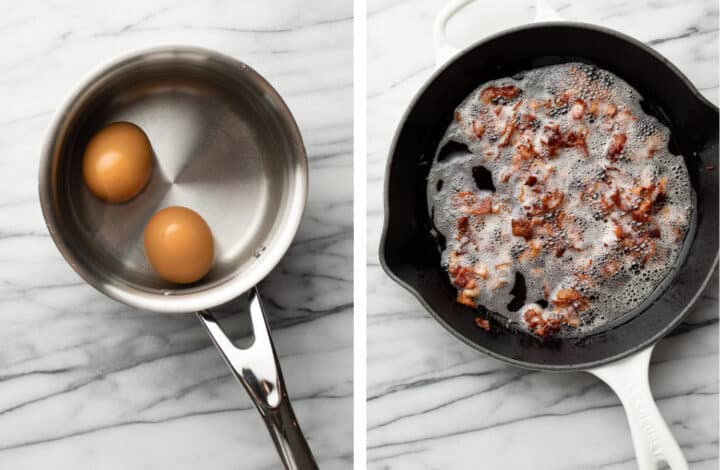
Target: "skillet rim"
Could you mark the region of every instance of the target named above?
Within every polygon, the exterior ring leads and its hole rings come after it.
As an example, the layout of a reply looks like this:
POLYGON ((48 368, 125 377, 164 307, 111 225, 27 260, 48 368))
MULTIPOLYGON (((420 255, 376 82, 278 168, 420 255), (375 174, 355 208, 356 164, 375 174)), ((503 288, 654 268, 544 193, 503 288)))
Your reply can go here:
POLYGON ((718 265, 720 251, 716 252, 711 267, 697 290, 681 311, 675 314, 674 318, 650 338, 619 353, 595 361, 573 364, 548 364, 532 363, 508 357, 490 350, 464 336, 445 321, 443 317, 426 302, 421 293, 398 275, 388 266, 385 252, 389 227, 389 189, 392 165, 400 136, 415 106, 429 88, 446 69, 463 57, 470 51, 480 47, 487 43, 518 32, 528 30, 550 28, 582 29, 613 36, 651 55, 667 67, 669 71, 682 81, 686 88, 701 104, 717 114, 719 109, 700 93, 696 86, 674 64, 661 54, 646 44, 619 31, 589 23, 570 21, 549 21, 522 25, 503 30, 473 43, 459 51, 443 64, 435 69, 407 104, 395 131, 388 153, 385 169, 383 193, 383 224, 378 255, 380 264, 384 272, 394 281, 415 297, 429 314, 452 335, 474 349, 494 359, 523 369, 556 372, 586 370, 620 360, 657 343, 681 323, 704 291, 718 265))

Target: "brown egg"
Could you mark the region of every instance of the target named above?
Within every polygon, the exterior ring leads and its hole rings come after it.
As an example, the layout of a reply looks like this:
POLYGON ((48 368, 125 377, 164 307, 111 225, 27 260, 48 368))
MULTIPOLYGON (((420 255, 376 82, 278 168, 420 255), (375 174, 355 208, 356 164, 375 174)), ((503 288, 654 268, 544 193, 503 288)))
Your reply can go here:
POLYGON ((131 123, 125 122, 116 122, 107 126, 92 137, 87 146, 83 158, 83 177, 90 191, 97 197, 107 202, 118 203, 128 201, 137 195, 149 181, 153 166, 153 155, 149 139, 139 127, 131 123))
POLYGON ((207 274, 212 264, 214 255, 214 248, 212 232, 203 218, 194 211, 184 207, 175 206, 163 209, 158 212, 149 220, 144 233, 144 245, 146 257, 159 275, 164 279, 171 282, 182 284, 195 282, 207 274))

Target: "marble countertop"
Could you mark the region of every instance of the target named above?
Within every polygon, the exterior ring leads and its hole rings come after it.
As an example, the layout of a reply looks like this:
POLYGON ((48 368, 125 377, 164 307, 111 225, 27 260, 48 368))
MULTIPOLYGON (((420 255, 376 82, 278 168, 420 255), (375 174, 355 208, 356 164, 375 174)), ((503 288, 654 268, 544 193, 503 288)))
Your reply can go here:
POLYGON ((352 246, 352 2, 306 1, 256 2, 164 0, 111 2, 49 1, 4 2, 0 10, 0 233, 0 469, 245 469, 280 468, 279 460, 264 425, 241 386, 236 383, 194 315, 169 316, 134 310, 108 299, 85 284, 63 260, 45 229, 37 198, 37 161, 52 114, 72 87, 91 70, 121 53, 164 44, 188 44, 212 48, 243 60, 267 78, 282 95, 297 120, 310 157, 310 188, 306 212, 294 246, 263 284, 273 336, 296 413, 322 469, 351 469, 353 452, 352 246))
MULTIPOLYGON (((603 384, 586 373, 550 374, 515 369, 483 356, 456 340, 431 318, 408 292, 389 280, 378 264, 377 252, 383 218, 382 193, 387 152, 397 125, 410 99, 433 71, 434 59, 432 28, 434 18, 445 2, 438 0, 407 2, 392 0, 368 1, 368 253, 368 327, 367 331, 368 431, 368 469, 378 469, 573 469, 631 470, 636 468, 628 426, 617 397, 603 384)), ((680 443, 692 469, 718 469, 718 279, 716 274, 683 326, 657 346, 650 375, 652 388, 660 409, 680 443)), ((712 102, 718 103, 718 6, 716 0, 691 0, 572 2, 550 0, 549 4, 564 18, 600 24, 623 31, 653 46, 677 65, 712 102)), ((532 21, 532 2, 509 0, 477 7, 472 18, 455 18, 448 38, 458 46, 507 27, 532 21)))

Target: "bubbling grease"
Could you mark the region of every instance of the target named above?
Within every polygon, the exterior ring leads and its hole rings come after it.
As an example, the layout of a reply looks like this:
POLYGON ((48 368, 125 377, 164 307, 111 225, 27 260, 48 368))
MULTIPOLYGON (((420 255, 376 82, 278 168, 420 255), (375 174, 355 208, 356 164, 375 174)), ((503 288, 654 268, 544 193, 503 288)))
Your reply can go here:
POLYGON ((539 335, 582 335, 622 316, 646 301, 672 269, 688 230, 693 207, 693 193, 684 159, 668 151, 669 130, 641 108, 642 96, 634 89, 610 72, 582 63, 568 63, 535 69, 481 85, 461 103, 438 148, 427 182, 428 205, 435 229, 447 239, 441 260, 458 292, 458 301, 472 307, 480 305, 539 335), (520 275, 524 280, 525 290, 515 287, 520 275))

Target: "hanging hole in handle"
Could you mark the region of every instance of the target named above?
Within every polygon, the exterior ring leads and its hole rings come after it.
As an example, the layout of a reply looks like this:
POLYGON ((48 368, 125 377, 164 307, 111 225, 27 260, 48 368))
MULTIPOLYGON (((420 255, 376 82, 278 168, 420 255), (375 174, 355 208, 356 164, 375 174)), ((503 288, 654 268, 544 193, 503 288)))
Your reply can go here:
POLYGON ((658 462, 657 466, 657 470, 671 470, 671 468, 668 463, 668 462, 663 460, 663 461, 658 462))
POLYGON ((246 349, 252 346, 255 341, 255 337, 249 310, 249 305, 247 295, 241 295, 241 296, 219 306, 212 308, 211 312, 219 325, 231 341, 236 348, 246 349))

